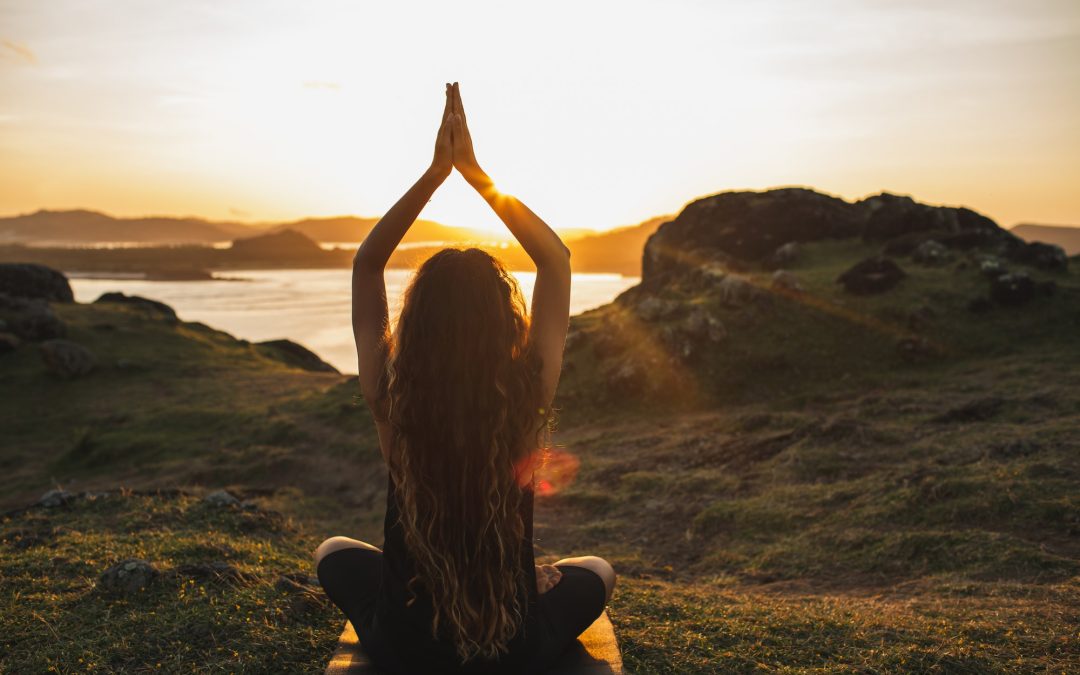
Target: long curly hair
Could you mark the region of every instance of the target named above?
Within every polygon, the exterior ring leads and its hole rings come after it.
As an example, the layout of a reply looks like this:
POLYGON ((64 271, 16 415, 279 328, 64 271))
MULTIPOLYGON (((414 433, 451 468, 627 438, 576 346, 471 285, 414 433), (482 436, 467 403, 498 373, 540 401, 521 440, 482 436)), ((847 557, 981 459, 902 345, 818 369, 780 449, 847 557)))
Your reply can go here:
POLYGON ((498 260, 482 250, 448 248, 435 253, 419 267, 406 291, 389 352, 384 383, 386 415, 394 433, 388 468, 395 485, 405 543, 415 560, 415 576, 407 583, 414 602, 420 588, 430 595, 434 609, 432 636, 451 639, 463 663, 475 658, 495 658, 504 652, 526 615, 527 583, 536 583, 522 568, 522 545, 525 529, 519 510, 533 475, 522 476, 522 466, 534 466, 530 459, 545 448, 552 418, 539 391, 540 362, 528 339, 529 320, 518 284, 498 260))

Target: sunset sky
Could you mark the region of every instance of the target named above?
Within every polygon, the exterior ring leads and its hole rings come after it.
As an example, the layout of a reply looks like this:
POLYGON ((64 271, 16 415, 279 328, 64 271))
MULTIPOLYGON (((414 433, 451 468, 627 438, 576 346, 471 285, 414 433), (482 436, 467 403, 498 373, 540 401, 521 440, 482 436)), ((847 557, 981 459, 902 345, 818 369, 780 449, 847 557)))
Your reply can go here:
MULTIPOLYGON (((459 80, 479 159, 501 188, 516 194, 554 226, 607 228, 677 211, 693 197, 729 189, 807 185, 851 199, 888 189, 933 203, 969 205, 1008 226, 1025 221, 1080 225, 1080 3, 1076 0, 842 0, 539 2, 285 2, 269 0, 0 0, 0 216, 48 208, 88 207, 119 215, 173 214, 244 220, 279 220, 312 215, 380 215, 418 177, 430 158, 447 80, 459 80)), ((433 199, 423 216, 455 225, 491 227, 499 223, 456 174, 433 199)))

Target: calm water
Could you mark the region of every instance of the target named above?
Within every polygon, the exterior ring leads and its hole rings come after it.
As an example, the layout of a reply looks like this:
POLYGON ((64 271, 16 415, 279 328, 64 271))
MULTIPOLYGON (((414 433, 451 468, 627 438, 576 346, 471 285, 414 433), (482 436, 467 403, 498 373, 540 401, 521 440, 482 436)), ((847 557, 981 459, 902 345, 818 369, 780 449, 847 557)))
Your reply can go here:
MULTIPOLYGON (((343 372, 356 372, 356 359, 350 324, 350 269, 320 270, 219 271, 214 276, 243 280, 181 281, 149 281, 138 279, 107 280, 75 277, 71 282, 77 302, 91 302, 104 292, 117 291, 160 300, 172 306, 183 320, 201 322, 251 341, 287 338, 303 344, 343 372)), ((638 283, 639 279, 615 274, 573 274, 571 313, 576 314, 609 302, 622 291, 638 283)), ((387 270, 386 280, 392 318, 400 304, 400 296, 411 275, 410 270, 387 270)), ((535 273, 514 272, 527 299, 531 299, 535 273)))

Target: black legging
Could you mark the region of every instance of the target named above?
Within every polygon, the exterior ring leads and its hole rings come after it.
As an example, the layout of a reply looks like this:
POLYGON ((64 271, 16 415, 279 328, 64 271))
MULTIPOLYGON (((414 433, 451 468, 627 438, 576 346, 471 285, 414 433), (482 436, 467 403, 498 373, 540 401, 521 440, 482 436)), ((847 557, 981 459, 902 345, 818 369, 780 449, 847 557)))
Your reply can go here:
MULTIPOLYGON (((536 610, 540 613, 539 625, 544 633, 539 639, 543 650, 533 658, 534 664, 539 669, 554 661, 573 641, 601 615, 606 603, 606 587, 601 577, 589 569, 573 565, 558 565, 562 575, 557 585, 538 597, 536 610)), ((352 623, 362 643, 378 666, 377 652, 382 651, 379 645, 368 644, 371 640, 370 628, 374 614, 382 575, 382 552, 377 550, 361 548, 346 548, 332 552, 321 560, 317 570, 319 580, 328 597, 338 606, 352 623)))

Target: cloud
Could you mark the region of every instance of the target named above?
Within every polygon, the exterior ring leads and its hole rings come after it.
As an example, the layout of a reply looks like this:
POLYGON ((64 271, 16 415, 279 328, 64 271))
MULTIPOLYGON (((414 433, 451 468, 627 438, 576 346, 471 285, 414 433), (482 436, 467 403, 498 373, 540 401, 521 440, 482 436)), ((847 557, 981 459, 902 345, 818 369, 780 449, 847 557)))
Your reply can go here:
POLYGON ((337 90, 341 88, 340 84, 336 82, 324 81, 306 81, 302 84, 305 88, 314 89, 337 90))
POLYGON ((4 38, 0 43, 3 48, 2 54, 9 58, 33 65, 37 64, 37 58, 33 51, 24 45, 4 38))

